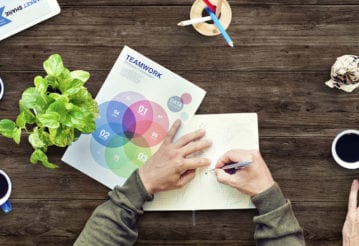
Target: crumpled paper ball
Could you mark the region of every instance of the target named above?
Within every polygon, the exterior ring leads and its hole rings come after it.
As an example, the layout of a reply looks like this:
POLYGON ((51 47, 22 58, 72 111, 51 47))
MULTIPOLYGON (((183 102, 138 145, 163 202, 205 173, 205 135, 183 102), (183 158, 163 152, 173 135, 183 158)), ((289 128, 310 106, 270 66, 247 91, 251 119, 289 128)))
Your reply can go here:
POLYGON ((324 83, 331 88, 337 88, 347 92, 352 92, 355 88, 359 87, 359 57, 354 55, 344 55, 337 58, 336 62, 332 65, 331 72, 331 79, 324 83))

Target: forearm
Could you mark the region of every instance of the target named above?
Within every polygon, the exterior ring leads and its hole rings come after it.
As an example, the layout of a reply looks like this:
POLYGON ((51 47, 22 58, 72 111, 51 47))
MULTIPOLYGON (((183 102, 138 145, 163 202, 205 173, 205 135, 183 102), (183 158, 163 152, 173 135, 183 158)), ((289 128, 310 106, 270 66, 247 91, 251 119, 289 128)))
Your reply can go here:
POLYGON ((96 208, 89 220, 87 222, 83 230, 77 239, 74 245, 122 245, 133 245, 137 238, 136 222, 139 215, 143 213, 142 207, 144 202, 152 199, 152 195, 148 194, 143 185, 137 170, 128 179, 122 187, 117 187, 109 193, 110 199, 96 208))
POLYGON ((274 184, 271 188, 253 197, 252 200, 258 209, 259 215, 253 218, 256 225, 255 238, 258 245, 263 245, 267 246, 274 245, 289 245, 293 246, 300 245, 305 245, 303 231, 298 222, 294 214, 289 201, 285 199, 278 185, 274 184))

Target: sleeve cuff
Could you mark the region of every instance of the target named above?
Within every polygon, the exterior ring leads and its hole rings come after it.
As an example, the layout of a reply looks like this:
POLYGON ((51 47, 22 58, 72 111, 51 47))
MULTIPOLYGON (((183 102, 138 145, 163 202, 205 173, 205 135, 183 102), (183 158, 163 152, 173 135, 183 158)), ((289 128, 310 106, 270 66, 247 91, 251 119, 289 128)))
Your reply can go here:
POLYGON ((258 211, 259 215, 261 215, 267 213, 276 209, 282 206, 286 203, 286 200, 280 188, 276 182, 275 184, 268 189, 252 197, 251 199, 253 203, 256 207, 258 211))
POLYGON ((136 208, 141 209, 144 203, 144 202, 153 200, 153 195, 148 193, 143 184, 138 173, 138 168, 137 170, 133 172, 122 187, 118 186, 115 187, 114 192, 120 192, 124 194, 127 198, 136 208))

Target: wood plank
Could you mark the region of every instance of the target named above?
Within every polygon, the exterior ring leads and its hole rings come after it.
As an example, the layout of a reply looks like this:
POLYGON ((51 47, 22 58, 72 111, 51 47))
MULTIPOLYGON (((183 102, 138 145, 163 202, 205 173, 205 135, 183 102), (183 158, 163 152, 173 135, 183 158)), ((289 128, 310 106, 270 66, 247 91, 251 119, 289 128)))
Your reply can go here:
MULTIPOLYGON (((138 220, 139 239, 137 245, 190 245, 234 245, 240 243, 240 245, 254 245, 253 238, 254 228, 252 217, 256 214, 255 210, 228 210, 226 211, 196 211, 196 225, 192 225, 192 212, 147 212, 138 220)), ((14 210, 8 215, 0 214, 2 225, 0 229, 0 245, 69 245, 76 239, 94 208, 103 202, 102 200, 97 201, 91 200, 42 200, 12 199, 14 210)), ((298 219, 304 230, 308 245, 338 245, 341 240, 341 230, 346 211, 345 204, 329 202, 307 202, 299 203, 293 202, 293 208, 298 219)))
MULTIPOLYGON (((219 72, 215 71, 208 72, 198 71, 174 71, 206 90, 207 94, 198 111, 199 114, 212 113, 258 112, 260 135, 261 137, 300 136, 304 137, 325 136, 332 138, 339 132, 348 128, 356 128, 359 124, 359 106, 357 93, 346 93, 328 87, 323 84, 329 77, 329 69, 323 72, 259 72, 255 71, 249 72, 223 71, 219 72)), ((18 112, 18 101, 23 90, 33 84, 32 80, 38 74, 43 74, 42 70, 32 72, 2 72, 1 75, 5 84, 6 91, 0 107, 1 111, 1 118, 15 119, 18 112)), ((90 71, 92 77, 86 85, 91 93, 95 96, 100 88, 109 71, 90 71)), ((70 63, 71 69, 81 69, 81 66, 76 66, 70 63)))
POLYGON ((335 58, 343 54, 355 53, 358 49, 357 38, 359 34, 356 27, 357 21, 351 17, 352 12, 359 10, 359 6, 274 6, 268 8, 263 7, 258 9, 254 6, 248 6, 242 10, 240 7, 233 9, 239 17, 234 20, 229 32, 236 41, 236 49, 229 49, 220 36, 210 38, 199 35, 191 27, 185 28, 178 28, 175 23, 184 18, 183 13, 188 13, 184 7, 133 7, 129 8, 121 7, 105 7, 101 8, 102 15, 95 17, 98 9, 90 7, 74 9, 70 8, 64 9, 62 15, 52 19, 45 25, 38 25, 2 42, 0 64, 1 71, 26 70, 38 70, 39 66, 46 57, 53 53, 61 53, 67 62, 91 70, 108 70, 112 65, 123 45, 127 44, 162 64, 176 70, 185 70, 189 71, 200 62, 202 64, 201 69, 206 71, 217 70, 220 63, 220 70, 237 71, 268 70, 273 71, 315 71, 327 69, 333 63, 335 58), (159 18, 146 19, 149 14, 153 14, 159 18), (198 56, 192 56, 194 47, 198 56), (207 52, 209 46, 214 47, 211 52, 207 52), (22 67, 15 66, 22 63, 22 67), (76 24, 72 21, 77 18, 76 24))
MULTIPOLYGON (((166 2, 159 0, 123 0, 119 1, 107 0, 80 0, 76 1, 66 0, 57 0, 61 6, 100 6, 104 5, 113 6, 130 6, 137 5, 146 6, 157 5, 161 6, 166 5, 166 6, 191 5, 193 4, 194 0, 167 0, 166 2)), ((312 5, 355 5, 359 3, 355 0, 300 0, 248 0, 232 1, 230 0, 228 1, 231 6, 244 5, 248 4, 253 5, 280 5, 278 4, 287 5, 307 4, 312 5)))

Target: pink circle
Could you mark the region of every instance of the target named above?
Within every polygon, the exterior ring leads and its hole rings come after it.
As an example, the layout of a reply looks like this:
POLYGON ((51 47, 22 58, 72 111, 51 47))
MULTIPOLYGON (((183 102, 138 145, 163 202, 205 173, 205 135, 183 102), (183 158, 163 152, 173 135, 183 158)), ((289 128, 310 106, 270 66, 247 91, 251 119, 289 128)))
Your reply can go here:
POLYGON ((162 142, 162 141, 165 137, 167 133, 167 129, 163 128, 164 127, 160 124, 156 122, 152 122, 151 126, 146 132, 146 133, 141 136, 137 138, 136 137, 132 139, 132 142, 136 144, 137 146, 146 147, 152 147, 162 142))
POLYGON ((168 131, 169 127, 169 120, 167 114, 163 108, 163 107, 158 104, 154 102, 152 102, 153 118, 153 122, 154 122, 158 124, 167 131, 168 131))
POLYGON ((129 128, 134 132, 134 136, 137 137, 142 135, 148 130, 151 125, 153 117, 153 111, 152 106, 150 102, 146 100, 142 100, 144 101, 139 101, 133 104, 129 107, 135 117, 135 129, 133 129, 129 128))
POLYGON ((181 99, 183 104, 187 104, 191 103, 192 99, 192 96, 188 93, 184 93, 183 95, 182 93, 181 99))

